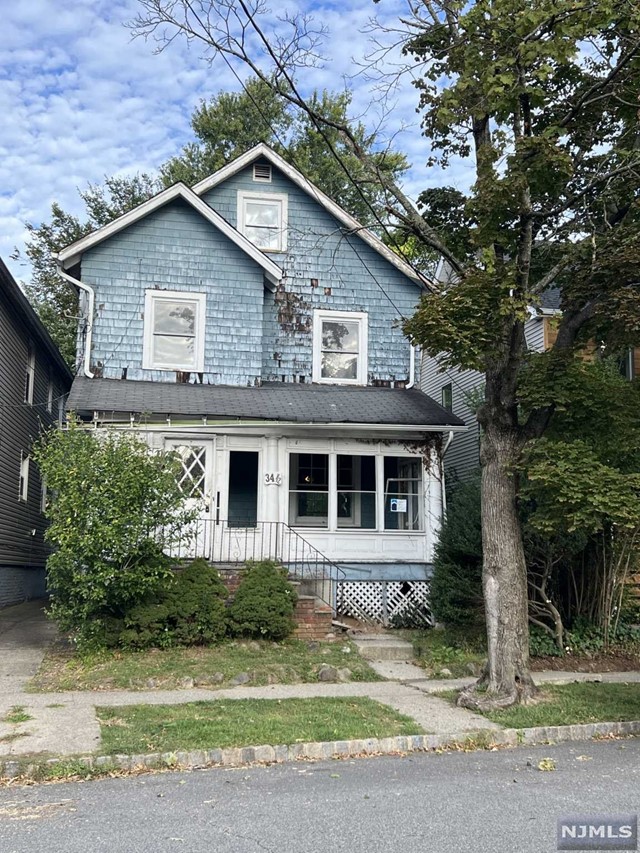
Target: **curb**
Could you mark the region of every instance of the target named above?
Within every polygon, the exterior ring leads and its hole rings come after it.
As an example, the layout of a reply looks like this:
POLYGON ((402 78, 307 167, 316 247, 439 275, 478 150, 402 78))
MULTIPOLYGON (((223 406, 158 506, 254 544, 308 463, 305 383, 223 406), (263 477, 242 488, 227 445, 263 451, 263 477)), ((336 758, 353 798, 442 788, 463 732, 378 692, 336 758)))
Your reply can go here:
POLYGON ((73 776, 108 774, 115 771, 126 772, 164 769, 189 770, 213 767, 236 767, 254 764, 276 764, 304 760, 325 760, 376 755, 396 755, 414 752, 485 749, 590 740, 595 738, 618 737, 640 735, 640 720, 623 722, 609 722, 515 729, 495 730, 482 729, 477 731, 437 735, 420 735, 327 742, 311 742, 272 746, 268 745, 231 748, 131 755, 87 756, 72 758, 54 758, 37 762, 26 760, 0 760, 0 781, 15 780, 45 781, 73 776))

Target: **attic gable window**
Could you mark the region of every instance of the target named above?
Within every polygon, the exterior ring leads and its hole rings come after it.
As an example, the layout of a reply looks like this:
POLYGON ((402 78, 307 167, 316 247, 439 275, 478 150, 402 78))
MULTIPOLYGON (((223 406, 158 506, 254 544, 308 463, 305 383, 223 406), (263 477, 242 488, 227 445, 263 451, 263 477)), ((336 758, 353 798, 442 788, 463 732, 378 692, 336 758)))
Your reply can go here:
POLYGON ((367 325, 367 314, 360 312, 344 312, 315 310, 313 321, 313 381, 323 383, 366 385, 368 372, 367 355, 368 334, 367 325))
POLYGON ((147 290, 145 294, 144 334, 143 351, 143 369, 153 369, 177 371, 200 372, 204 371, 204 338, 206 299, 205 294, 188 292, 147 290))
POLYGON ((288 200, 285 194, 238 191, 238 230, 256 246, 263 251, 285 251, 287 247, 287 234, 288 200))

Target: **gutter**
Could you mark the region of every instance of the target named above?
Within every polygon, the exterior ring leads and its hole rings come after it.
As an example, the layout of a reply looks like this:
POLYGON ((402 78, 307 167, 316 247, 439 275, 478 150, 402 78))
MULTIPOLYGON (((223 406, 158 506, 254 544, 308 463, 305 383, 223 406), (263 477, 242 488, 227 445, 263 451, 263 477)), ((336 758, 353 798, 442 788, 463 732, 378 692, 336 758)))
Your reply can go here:
POLYGON ((83 372, 86 377, 90 379, 94 379, 94 373, 91 372, 90 365, 90 360, 92 337, 92 330, 95 305, 95 292, 92 287, 71 276, 65 272, 59 259, 57 257, 57 272, 60 277, 75 287, 87 293, 88 297, 87 323, 84 349, 83 368, 83 372))

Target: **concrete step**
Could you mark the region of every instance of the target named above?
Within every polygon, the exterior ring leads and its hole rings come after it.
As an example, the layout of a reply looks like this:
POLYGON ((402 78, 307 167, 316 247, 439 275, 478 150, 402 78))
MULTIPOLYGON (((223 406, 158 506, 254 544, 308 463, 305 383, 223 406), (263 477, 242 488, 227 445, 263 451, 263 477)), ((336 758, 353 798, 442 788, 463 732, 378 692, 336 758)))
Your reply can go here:
POLYGON ((414 656, 412 644, 404 640, 388 635, 380 635, 360 636, 352 638, 360 653, 365 659, 372 660, 385 660, 408 661, 413 660, 414 656))

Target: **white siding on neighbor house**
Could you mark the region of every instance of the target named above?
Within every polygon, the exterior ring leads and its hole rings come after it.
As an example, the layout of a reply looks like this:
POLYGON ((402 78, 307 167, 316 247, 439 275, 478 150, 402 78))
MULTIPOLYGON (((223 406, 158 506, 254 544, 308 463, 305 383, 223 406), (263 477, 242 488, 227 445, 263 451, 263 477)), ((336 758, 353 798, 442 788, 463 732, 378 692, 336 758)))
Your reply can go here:
POLYGON ((532 318, 525 323, 525 336, 528 349, 532 351, 542 352, 545 348, 544 343, 544 316, 537 316, 532 318))

